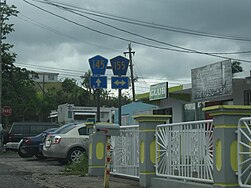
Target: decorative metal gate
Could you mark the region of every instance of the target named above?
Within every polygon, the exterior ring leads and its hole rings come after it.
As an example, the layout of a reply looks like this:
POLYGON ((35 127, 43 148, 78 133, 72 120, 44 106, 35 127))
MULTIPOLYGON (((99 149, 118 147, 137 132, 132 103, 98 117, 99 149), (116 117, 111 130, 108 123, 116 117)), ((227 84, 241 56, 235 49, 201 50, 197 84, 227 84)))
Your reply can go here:
POLYGON ((242 118, 239 120, 238 127, 238 181, 240 186, 243 187, 247 187, 251 188, 251 117, 246 117, 248 118, 242 118))
POLYGON ((121 126, 120 129, 120 136, 112 136, 111 144, 112 146, 112 174, 136 178, 139 178, 139 126, 137 125, 130 125, 126 126, 121 126))
POLYGON ((213 182, 213 125, 211 120, 204 121, 186 122, 179 123, 158 125, 156 129, 156 175, 164 177, 171 177, 190 180, 196 181, 209 182, 213 182))

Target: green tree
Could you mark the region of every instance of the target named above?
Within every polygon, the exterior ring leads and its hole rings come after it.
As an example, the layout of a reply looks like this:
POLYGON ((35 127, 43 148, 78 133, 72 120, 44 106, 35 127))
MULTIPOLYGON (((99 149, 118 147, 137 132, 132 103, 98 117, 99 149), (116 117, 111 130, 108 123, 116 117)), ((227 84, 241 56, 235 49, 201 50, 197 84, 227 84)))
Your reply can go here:
POLYGON ((77 84, 77 81, 75 79, 71 79, 67 78, 62 82, 62 89, 65 93, 67 96, 68 103, 75 103, 76 105, 79 104, 78 99, 79 94, 80 92, 80 88, 77 84))
POLYGON ((240 62, 236 61, 235 60, 232 64, 232 74, 239 73, 237 72, 242 72, 243 70, 243 69, 240 62))
POLYGON ((85 89, 90 93, 91 93, 91 88, 89 82, 91 75, 91 71, 89 70, 83 74, 85 75, 80 77, 83 79, 82 85, 84 88, 85 89))
POLYGON ((2 64, 2 106, 11 106, 13 113, 7 120, 14 121, 20 121, 34 118, 34 114, 32 109, 30 109, 31 104, 35 97, 34 82, 30 79, 31 71, 17 67, 13 63, 15 62, 16 54, 10 51, 14 46, 4 41, 7 39, 7 35, 14 31, 14 25, 8 22, 11 16, 17 16, 18 12, 17 7, 13 5, 2 4, 0 8, 2 15, 1 34, 3 42, 1 46, 2 64))

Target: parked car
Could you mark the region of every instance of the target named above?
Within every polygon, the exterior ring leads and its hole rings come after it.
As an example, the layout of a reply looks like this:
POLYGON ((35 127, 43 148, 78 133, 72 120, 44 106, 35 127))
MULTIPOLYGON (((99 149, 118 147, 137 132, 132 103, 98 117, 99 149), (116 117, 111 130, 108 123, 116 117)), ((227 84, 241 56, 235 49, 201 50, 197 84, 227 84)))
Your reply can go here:
POLYGON ((52 158, 56 158, 61 164, 71 163, 71 162, 79 160, 79 157, 83 155, 84 153, 88 154, 88 146, 89 138, 88 129, 87 129, 85 124, 79 124, 72 126, 68 127, 59 133, 53 134, 48 135, 43 146, 43 155, 46 157, 52 158))
POLYGON ((58 128, 52 128, 45 131, 33 137, 25 137, 19 142, 18 153, 20 157, 24 158, 33 157, 34 155, 38 158, 42 158, 44 157, 42 152, 43 144, 44 141, 48 134, 53 134, 59 133, 69 126, 73 126, 75 124, 73 123, 69 124, 67 124, 62 126, 58 128))
POLYGON ((25 137, 19 142, 18 151, 19 156, 23 158, 33 157, 34 155, 38 158, 43 158, 43 156, 41 146, 43 142, 44 137, 50 133, 56 130, 58 128, 51 128, 35 136, 31 137, 25 137))
POLYGON ((13 123, 11 128, 8 134, 8 140, 5 147, 6 150, 18 150, 18 148, 20 140, 24 138, 24 137, 28 137, 35 136, 40 133, 50 128, 58 128, 59 126, 58 124, 49 122, 17 122, 13 123))

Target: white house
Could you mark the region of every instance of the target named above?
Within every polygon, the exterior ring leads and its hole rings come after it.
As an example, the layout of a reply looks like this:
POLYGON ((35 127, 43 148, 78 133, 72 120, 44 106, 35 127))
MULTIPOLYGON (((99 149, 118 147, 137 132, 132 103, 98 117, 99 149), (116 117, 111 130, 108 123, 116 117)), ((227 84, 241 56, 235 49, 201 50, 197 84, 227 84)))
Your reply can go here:
POLYGON ((50 82, 58 82, 58 77, 59 73, 42 72, 36 72, 38 77, 38 78, 34 76, 32 76, 32 79, 37 82, 42 82, 40 83, 45 82, 43 83, 50 82))

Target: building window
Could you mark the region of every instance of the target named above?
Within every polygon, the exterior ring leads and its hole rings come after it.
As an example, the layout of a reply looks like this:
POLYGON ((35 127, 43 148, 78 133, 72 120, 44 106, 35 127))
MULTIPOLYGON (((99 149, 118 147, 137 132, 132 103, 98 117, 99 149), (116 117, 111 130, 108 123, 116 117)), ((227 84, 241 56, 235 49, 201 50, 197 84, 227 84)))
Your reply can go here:
POLYGON ((53 75, 48 75, 48 80, 55 80, 55 76, 53 75))
POLYGON ((185 122, 190 121, 195 121, 195 103, 190 103, 192 104, 185 104, 184 107, 184 120, 185 122))
POLYGON ((244 105, 251 105, 251 90, 247 90, 249 91, 244 91, 244 105))
POLYGON ((121 126, 129 125, 129 115, 123 115, 121 118, 121 126))

